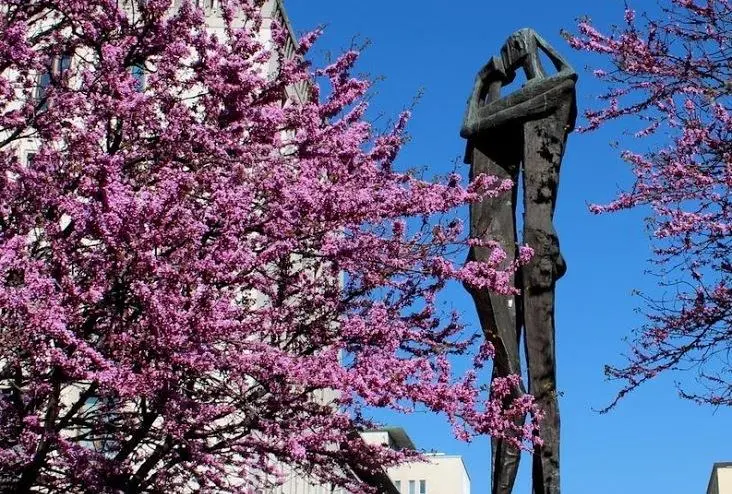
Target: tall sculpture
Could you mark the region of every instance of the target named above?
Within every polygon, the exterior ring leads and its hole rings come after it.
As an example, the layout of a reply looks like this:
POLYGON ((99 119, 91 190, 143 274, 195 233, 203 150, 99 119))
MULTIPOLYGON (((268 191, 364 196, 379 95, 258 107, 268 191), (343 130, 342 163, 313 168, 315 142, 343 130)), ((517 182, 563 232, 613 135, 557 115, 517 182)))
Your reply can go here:
MULTIPOLYGON (((499 56, 494 56, 478 73, 460 134, 468 141, 465 162, 471 165, 471 178, 481 173, 511 179, 515 184, 511 196, 483 200, 470 208, 471 236, 499 241, 507 255, 506 263, 514 261, 517 254, 516 206, 520 171, 523 170, 523 241, 535 250, 532 260, 515 275, 514 283, 522 292, 516 296, 500 296, 484 290, 469 289, 474 300, 485 336, 495 347, 493 378, 521 373, 519 342, 523 327, 528 376, 528 392, 534 396, 544 415, 540 434, 544 444, 536 448, 533 458, 533 494, 553 494, 559 492, 559 417, 556 384, 554 305, 555 301, 555 283, 566 271, 553 221, 560 169, 567 136, 574 128, 576 113, 575 84, 578 76, 565 59, 532 29, 521 29, 510 36, 502 48, 499 56), (512 82, 519 69, 524 71, 527 81, 522 88, 508 95, 501 95, 501 89, 512 82), (548 75, 541 63, 539 50, 544 51, 557 72, 548 75)), ((521 453, 504 441, 493 439, 492 444, 492 494, 510 494, 513 488, 521 453)), ((472 247, 468 260, 485 260, 491 251, 482 247, 472 247)), ((526 392, 522 383, 515 389, 513 398, 526 392)))

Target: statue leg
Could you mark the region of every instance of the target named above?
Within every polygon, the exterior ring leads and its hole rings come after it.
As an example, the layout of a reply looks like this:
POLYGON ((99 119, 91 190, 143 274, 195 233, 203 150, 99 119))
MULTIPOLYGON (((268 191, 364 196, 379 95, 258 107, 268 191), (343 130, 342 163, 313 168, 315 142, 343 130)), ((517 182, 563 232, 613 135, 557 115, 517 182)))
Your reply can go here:
POLYGON ((529 264, 522 269, 525 343, 529 381, 529 391, 535 398, 544 415, 540 432, 543 444, 535 450, 533 460, 533 493, 538 494, 555 494, 560 492, 559 475, 559 442, 560 422, 556 386, 554 306, 555 308, 555 281, 566 272, 566 266, 559 250, 558 238, 552 222, 556 200, 560 166, 566 141, 570 104, 559 107, 555 113, 542 119, 524 123, 524 242, 534 249, 534 256, 529 264))
MULTIPOLYGON (((513 296, 503 296, 482 290, 469 289, 475 303, 485 336, 495 347, 492 379, 513 374, 521 374, 519 348, 520 322, 520 298, 513 296), (517 307, 519 316, 517 320, 517 307)), ((471 206, 471 236, 490 239, 500 243, 507 255, 506 264, 513 262, 516 254, 516 224, 515 219, 516 197, 517 186, 513 192, 493 199, 487 199, 471 206)), ((510 135, 515 142, 511 143, 499 137, 494 137, 489 141, 501 145, 479 145, 472 150, 471 176, 481 173, 511 179, 517 184, 519 166, 520 134, 515 128, 510 135)), ((505 441, 491 438, 492 460, 492 494, 511 494, 519 465, 520 452, 505 441)), ((470 249, 469 260, 486 260, 490 254, 490 249, 475 247, 470 249)), ((521 396, 525 392, 522 384, 509 399, 521 396)), ((523 424, 523 417, 518 423, 523 424)))

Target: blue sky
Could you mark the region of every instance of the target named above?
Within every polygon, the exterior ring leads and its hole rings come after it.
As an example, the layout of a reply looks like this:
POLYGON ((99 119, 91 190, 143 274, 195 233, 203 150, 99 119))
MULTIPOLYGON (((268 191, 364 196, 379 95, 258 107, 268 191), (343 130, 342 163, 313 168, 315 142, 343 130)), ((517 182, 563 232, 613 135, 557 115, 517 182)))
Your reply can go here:
MULTIPOLYGON (((713 462, 732 461, 732 411, 696 406, 677 397, 672 376, 660 378, 625 399, 615 410, 603 416, 593 410, 609 403, 617 387, 603 378, 603 364, 620 361, 624 338, 643 321, 634 311, 642 302, 631 294, 634 289, 653 291, 654 279, 644 274, 650 250, 641 211, 599 217, 588 213, 587 203, 608 201, 632 177, 610 144, 625 130, 622 123, 593 134, 571 134, 563 163, 556 222, 569 271, 557 287, 557 352, 562 430, 562 489, 566 494, 659 492, 664 494, 704 492, 713 462)), ((372 104, 371 117, 384 124, 421 94, 408 129, 412 138, 399 158, 401 167, 426 167, 432 175, 449 172, 465 150, 458 131, 475 73, 515 29, 532 26, 567 57, 579 73, 578 102, 580 109, 593 106, 600 89, 585 68, 599 63, 597 58, 570 50, 559 34, 561 27, 572 31, 577 17, 588 14, 599 27, 622 22, 623 4, 621 0, 540 2, 536 0, 514 1, 385 1, 287 0, 286 7, 297 32, 325 24, 328 29, 312 52, 316 60, 369 40, 357 69, 378 79, 372 104)), ((442 418, 422 413, 406 417, 379 414, 378 419, 405 427, 418 447, 463 455, 472 478, 472 493, 489 493, 489 440, 482 438, 468 445, 455 440, 442 418)), ((447 294, 446 302, 463 312, 468 323, 478 325, 469 295, 456 287, 447 294)), ((530 458, 524 458, 515 493, 530 494, 530 458)), ((642 0, 645 8, 655 8, 653 2, 642 0)))

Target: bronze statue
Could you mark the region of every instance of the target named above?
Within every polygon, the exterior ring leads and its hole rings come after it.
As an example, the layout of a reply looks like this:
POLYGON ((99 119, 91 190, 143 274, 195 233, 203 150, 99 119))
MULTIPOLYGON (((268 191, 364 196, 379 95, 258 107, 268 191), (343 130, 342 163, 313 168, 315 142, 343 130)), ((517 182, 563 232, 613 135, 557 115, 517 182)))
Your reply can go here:
MULTIPOLYGON (((528 392, 534 396, 544 415, 540 433, 544 445, 535 449, 533 459, 533 494, 553 494, 559 492, 559 419, 556 384, 554 306, 555 283, 566 271, 553 221, 560 168, 567 136, 574 128, 576 113, 575 84, 578 76, 565 59, 532 29, 521 29, 510 36, 502 48, 500 56, 494 56, 478 73, 461 132, 468 141, 465 161, 471 165, 471 178, 481 173, 512 179, 515 185, 511 195, 488 199, 472 206, 470 213, 471 236, 497 240, 507 253, 507 264, 517 256, 516 208, 519 172, 523 170, 524 203, 523 242, 534 249, 533 259, 517 273, 514 281, 521 294, 516 296, 500 296, 484 290, 469 289, 474 300, 485 336, 496 347, 492 378, 521 373, 519 343, 523 327, 528 374, 528 392), (527 81, 523 88, 502 97, 501 89, 512 82, 518 69, 524 69, 527 81), (539 50, 544 52, 556 69, 556 73, 548 75, 540 63, 539 50)), ((521 453, 503 441, 493 439, 492 444, 492 494, 508 494, 512 492, 521 453)), ((490 250, 482 247, 472 247, 468 259, 483 260, 490 256, 490 250)), ((514 392, 514 397, 526 393, 523 384, 514 392)))

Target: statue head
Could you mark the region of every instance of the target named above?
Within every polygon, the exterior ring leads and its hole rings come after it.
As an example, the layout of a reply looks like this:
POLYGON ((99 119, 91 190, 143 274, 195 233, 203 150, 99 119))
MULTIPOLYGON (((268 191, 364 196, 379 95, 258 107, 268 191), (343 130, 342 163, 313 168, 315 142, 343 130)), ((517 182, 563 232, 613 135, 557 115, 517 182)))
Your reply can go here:
POLYGON ((536 39, 537 34, 532 28, 523 28, 516 31, 510 35, 504 44, 501 50, 501 57, 503 64, 507 71, 514 71, 524 64, 525 59, 531 55, 536 53, 537 47, 536 39))

